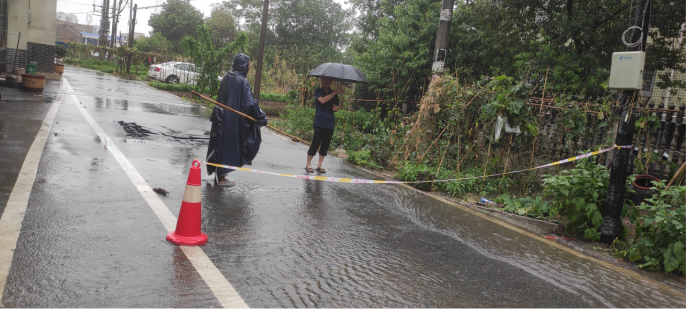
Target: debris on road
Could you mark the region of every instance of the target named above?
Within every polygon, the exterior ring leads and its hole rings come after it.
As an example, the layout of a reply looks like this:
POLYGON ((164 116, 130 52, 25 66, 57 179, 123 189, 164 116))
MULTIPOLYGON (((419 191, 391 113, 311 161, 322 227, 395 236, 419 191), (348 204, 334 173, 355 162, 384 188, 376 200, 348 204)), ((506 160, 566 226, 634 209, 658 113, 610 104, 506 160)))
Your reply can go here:
POLYGON ((155 187, 154 189, 153 187, 153 191, 157 193, 165 196, 169 194, 169 192, 159 187, 155 187))

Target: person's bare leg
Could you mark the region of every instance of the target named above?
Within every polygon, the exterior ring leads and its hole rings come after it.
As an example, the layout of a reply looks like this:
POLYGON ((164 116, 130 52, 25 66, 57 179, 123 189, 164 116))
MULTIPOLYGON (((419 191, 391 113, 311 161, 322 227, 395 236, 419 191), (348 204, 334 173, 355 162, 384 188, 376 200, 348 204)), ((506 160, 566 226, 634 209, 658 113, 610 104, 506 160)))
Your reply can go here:
POLYGON ((319 158, 319 160, 317 168, 321 168, 322 163, 325 157, 326 156, 322 156, 320 153, 319 158))
POLYGON ((314 156, 312 156, 308 155, 307 158, 307 165, 305 166, 309 167, 311 166, 311 162, 314 156))

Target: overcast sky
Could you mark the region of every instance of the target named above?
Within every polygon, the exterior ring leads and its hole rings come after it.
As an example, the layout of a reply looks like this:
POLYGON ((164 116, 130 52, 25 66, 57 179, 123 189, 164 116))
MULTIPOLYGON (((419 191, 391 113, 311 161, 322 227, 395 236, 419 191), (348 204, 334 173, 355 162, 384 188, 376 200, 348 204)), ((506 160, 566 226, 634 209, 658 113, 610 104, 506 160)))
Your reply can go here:
MULTIPOLYGON (((72 13, 78 17, 78 24, 89 24, 87 20, 87 15, 89 14, 93 17, 89 25, 99 25, 100 19, 101 6, 104 0, 57 0, 57 12, 72 13), (93 14, 94 10, 93 5, 96 4, 95 14, 93 14)), ((152 29, 148 25, 149 16, 155 12, 155 8, 143 9, 142 7, 153 6, 159 3, 164 3, 164 0, 133 0, 133 3, 138 5, 137 18, 137 22, 135 31, 145 33, 146 37, 152 29)), ((220 0, 190 0, 190 3, 201 11, 206 18, 211 14, 211 4, 223 2, 220 0)), ((122 29, 127 29, 129 18, 129 7, 127 6, 122 12, 120 18, 120 23, 118 27, 118 31, 122 29)), ((346 0, 334 0, 335 2, 343 4, 346 0)), ((124 0, 124 4, 130 0, 124 0)), ((110 0, 110 4, 113 1, 119 0, 110 0)))

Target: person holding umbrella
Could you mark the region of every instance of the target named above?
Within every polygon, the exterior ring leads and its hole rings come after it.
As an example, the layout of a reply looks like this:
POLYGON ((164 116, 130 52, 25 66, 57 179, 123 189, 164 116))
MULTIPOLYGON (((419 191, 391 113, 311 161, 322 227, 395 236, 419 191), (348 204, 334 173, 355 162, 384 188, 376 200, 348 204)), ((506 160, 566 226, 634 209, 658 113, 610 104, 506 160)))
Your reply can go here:
POLYGON ((307 158, 306 171, 311 173, 315 171, 312 167, 311 161, 316 153, 319 152, 319 159, 316 171, 319 173, 326 173, 325 169, 321 168, 324 158, 327 154, 334 131, 335 127, 335 118, 334 114, 338 109, 339 101, 337 96, 345 91, 345 87, 339 87, 332 91, 330 87, 333 79, 327 76, 322 76, 320 79, 320 87, 314 91, 314 97, 316 112, 313 126, 314 130, 313 139, 307 154, 307 158))
POLYGON ((337 96, 345 91, 345 87, 339 87, 332 91, 330 86, 334 79, 342 82, 355 83, 370 83, 363 73, 353 66, 337 63, 326 63, 319 66, 307 75, 320 78, 320 87, 314 91, 314 96, 316 111, 314 125, 313 141, 307 153, 307 157, 306 172, 314 172, 311 163, 312 159, 319 149, 319 160, 316 171, 320 173, 327 173, 321 166, 329 148, 335 127, 335 118, 334 114, 338 109, 339 101, 337 96))

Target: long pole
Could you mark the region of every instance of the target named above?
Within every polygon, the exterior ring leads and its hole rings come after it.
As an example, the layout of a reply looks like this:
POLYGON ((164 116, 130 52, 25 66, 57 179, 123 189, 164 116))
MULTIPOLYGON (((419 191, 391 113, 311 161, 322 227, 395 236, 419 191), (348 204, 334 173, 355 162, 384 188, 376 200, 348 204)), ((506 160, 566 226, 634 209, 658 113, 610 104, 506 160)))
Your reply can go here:
POLYGON ((263 56, 265 43, 268 15, 269 0, 264 0, 263 7, 261 26, 260 39, 258 49, 256 74, 255 75, 255 80, 253 97, 259 101, 260 97, 261 85, 262 72, 263 66, 263 56))
MULTIPOLYGON (((612 158, 611 165, 609 186, 603 208, 600 210, 603 217, 603 223, 600 228, 600 241, 604 243, 610 244, 619 236, 622 225, 621 218, 626 188, 626 180, 629 173, 628 168, 631 155, 631 148, 622 149, 616 150, 612 158)), ((623 91, 620 103, 620 116, 615 144, 620 146, 631 145, 633 137, 634 123, 635 120, 630 111, 630 106, 636 99, 636 91, 627 91, 623 91)), ((628 51, 637 51, 641 50, 645 51, 647 41, 652 4, 652 0, 641 0, 638 4, 638 8, 634 25, 642 27, 642 31, 634 31, 632 38, 632 42, 636 42, 642 37, 642 43, 634 47, 630 47, 628 51)))
MULTIPOLYGON (((253 121, 253 122, 257 122, 253 117, 231 108, 216 101, 202 95, 194 91, 191 91, 193 94, 218 106, 225 109, 233 112, 236 113, 241 116, 249 119, 253 121)), ((267 127, 291 138, 299 141, 308 145, 310 145, 310 143, 301 139, 297 137, 286 133, 270 125, 267 125, 267 127)))
POLYGON ((435 74, 439 74, 443 72, 444 64, 447 57, 447 53, 449 42, 449 38, 453 8, 454 4, 454 0, 442 0, 438 31, 436 39, 435 49, 433 58, 432 73, 435 74))
POLYGON ((110 42, 110 48, 114 48, 116 44, 115 45, 115 40, 117 25, 117 2, 116 0, 112 0, 112 29, 111 34, 112 38, 110 42))
MULTIPOLYGON (((133 47, 133 43, 134 37, 133 39, 135 28, 136 20, 137 4, 134 4, 132 10, 132 17, 130 20, 130 26, 129 31, 128 44, 129 48, 133 47)), ((130 74, 131 56, 129 56, 131 55, 127 56, 127 74, 130 74)))

